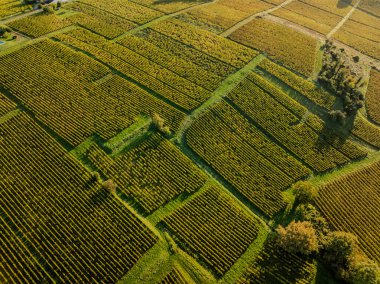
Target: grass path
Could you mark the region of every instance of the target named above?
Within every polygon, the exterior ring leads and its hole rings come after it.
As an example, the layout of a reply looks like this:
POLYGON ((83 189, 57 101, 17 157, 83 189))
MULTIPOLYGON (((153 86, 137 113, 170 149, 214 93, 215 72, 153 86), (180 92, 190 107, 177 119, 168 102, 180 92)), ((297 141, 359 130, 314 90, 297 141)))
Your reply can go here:
POLYGON ((179 129, 173 139, 178 143, 182 142, 185 131, 190 127, 193 122, 212 106, 221 101, 224 96, 225 96, 231 91, 252 71, 265 57, 264 55, 260 54, 252 59, 248 64, 238 71, 226 78, 220 85, 212 94, 210 98, 206 101, 198 108, 192 111, 192 113, 186 116, 179 129))
POLYGON ((261 17, 273 12, 289 4, 296 0, 287 0, 279 5, 255 14, 239 22, 222 33, 220 35, 224 37, 227 37, 235 31, 250 22, 254 19, 258 17, 261 17))

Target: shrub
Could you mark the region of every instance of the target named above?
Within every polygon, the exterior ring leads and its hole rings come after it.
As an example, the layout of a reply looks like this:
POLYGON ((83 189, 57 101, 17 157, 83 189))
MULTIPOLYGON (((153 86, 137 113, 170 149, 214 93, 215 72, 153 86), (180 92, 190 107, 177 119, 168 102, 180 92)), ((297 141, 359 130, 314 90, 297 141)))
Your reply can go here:
POLYGON ((54 13, 53 9, 49 6, 44 6, 42 7, 43 13, 47 14, 51 14, 54 13))
POLYGON ((167 136, 168 136, 172 133, 171 132, 169 127, 164 125, 165 122, 163 118, 161 118, 157 113, 153 114, 152 121, 156 128, 162 133, 167 136))
POLYGON ((295 222, 293 221, 285 228, 280 225, 277 230, 278 236, 277 242, 280 247, 287 251, 291 253, 300 253, 305 255, 309 255, 313 253, 318 251, 318 241, 317 236, 315 230, 310 222, 295 222))
POLYGON ((323 256, 326 261, 331 264, 337 266, 343 266, 347 267, 349 263, 352 259, 357 249, 358 240, 356 236, 350 233, 338 231, 336 231, 328 234, 324 242, 323 256))
POLYGON ((311 183, 303 181, 300 181, 293 185, 293 189, 296 197, 296 201, 303 204, 312 202, 318 195, 318 191, 316 187, 311 184, 311 183))
POLYGON ((109 179, 102 184, 103 188, 111 192, 112 193, 114 193, 116 190, 117 186, 115 182, 113 180, 109 179))

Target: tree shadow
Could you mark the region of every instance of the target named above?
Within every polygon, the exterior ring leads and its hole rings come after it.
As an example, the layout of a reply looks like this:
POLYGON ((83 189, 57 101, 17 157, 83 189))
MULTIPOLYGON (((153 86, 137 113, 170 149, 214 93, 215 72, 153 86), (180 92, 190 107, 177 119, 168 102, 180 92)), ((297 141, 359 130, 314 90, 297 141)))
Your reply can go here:
POLYGON ((337 8, 342 9, 352 5, 353 0, 339 0, 337 4, 337 8))

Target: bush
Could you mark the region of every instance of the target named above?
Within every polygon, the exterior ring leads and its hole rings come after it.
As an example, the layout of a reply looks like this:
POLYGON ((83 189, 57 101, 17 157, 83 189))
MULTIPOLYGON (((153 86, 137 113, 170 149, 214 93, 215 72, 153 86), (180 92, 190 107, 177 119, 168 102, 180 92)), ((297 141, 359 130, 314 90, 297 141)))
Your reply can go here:
POLYGON ((109 179, 102 184, 103 188, 107 190, 112 193, 114 193, 116 190, 117 186, 115 182, 113 180, 109 179))
MULTIPOLYGON (((347 117, 345 113, 340 110, 333 110, 329 112, 329 116, 331 120, 338 122, 342 124, 343 124, 346 118, 347 117)), ((346 100, 347 102, 347 97, 346 100)))
POLYGON ((308 255, 318 251, 318 241, 317 236, 315 230, 310 222, 295 222, 293 221, 285 228, 280 225, 278 229, 277 228, 278 237, 277 241, 278 245, 286 251, 292 253, 298 253, 308 255))
POLYGON ((42 7, 43 13, 47 14, 51 14, 54 13, 53 9, 49 6, 44 6, 42 7))
POLYGON ((336 231, 328 234, 324 242, 323 255, 324 259, 329 263, 335 266, 342 266, 347 267, 357 251, 358 240, 356 236, 350 233, 338 231, 336 231))
POLYGON ((296 209, 295 220, 298 221, 306 221, 311 223, 316 231, 318 235, 324 235, 328 233, 329 231, 328 224, 326 220, 322 217, 320 213, 313 205, 309 204, 300 204, 296 209))
POLYGON ((318 191, 316 187, 311 184, 311 183, 303 181, 300 181, 293 185, 293 190, 295 194, 297 202, 305 204, 308 203, 312 202, 318 195, 318 191))
POLYGON ((169 127, 164 125, 165 122, 163 118, 162 118, 157 114, 155 113, 152 118, 152 121, 156 128, 162 133, 167 136, 168 136, 172 133, 171 132, 169 128, 169 127))
POLYGON ((367 258, 363 260, 358 262, 353 262, 350 266, 350 273, 349 280, 354 284, 380 284, 380 269, 376 262, 373 261, 367 258))

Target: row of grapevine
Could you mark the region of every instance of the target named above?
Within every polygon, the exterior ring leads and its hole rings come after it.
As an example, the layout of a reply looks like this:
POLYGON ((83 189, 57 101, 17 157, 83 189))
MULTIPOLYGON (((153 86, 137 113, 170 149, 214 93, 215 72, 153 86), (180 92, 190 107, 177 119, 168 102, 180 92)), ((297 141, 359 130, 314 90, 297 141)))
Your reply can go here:
POLYGON ((259 65, 260 70, 264 70, 290 87, 303 95, 320 106, 324 107, 328 110, 332 109, 337 98, 337 97, 332 95, 325 91, 319 88, 313 83, 297 75, 285 68, 279 65, 274 63, 267 59, 264 59, 259 65))
POLYGON ((375 121, 376 123, 380 124, 380 72, 374 69, 372 70, 371 71, 370 76, 369 83, 366 95, 366 104, 367 110, 369 117, 375 121))
MULTIPOLYGON (((305 163, 318 172, 322 172, 343 164, 347 163, 350 159, 330 145, 311 128, 307 124, 302 123, 302 119, 296 115, 272 97, 271 94, 274 91, 281 93, 279 89, 273 88, 269 82, 262 80, 259 86, 254 83, 255 80, 247 78, 236 88, 232 91, 228 97, 232 104, 241 110, 251 119, 257 123, 283 146, 302 159, 305 163)), ((259 82, 259 77, 257 76, 259 82)))
POLYGON ((272 12, 273 15, 287 20, 293 22, 310 29, 318 32, 325 35, 329 33, 342 19, 342 16, 334 14, 330 12, 308 4, 301 1, 295 1, 282 8, 272 12))
POLYGON ((357 22, 352 20, 348 20, 334 35, 333 38, 359 51, 376 59, 380 60, 380 47, 379 43, 380 39, 380 30, 371 27, 357 22))
POLYGON ((281 62, 287 66, 301 73, 306 76, 310 76, 314 69, 315 60, 317 49, 317 40, 312 37, 280 24, 264 19, 255 19, 237 30, 228 37, 231 39, 245 45, 268 53, 270 57, 281 62))
POLYGON ((186 247, 205 264, 212 269, 218 277, 223 276, 256 238, 260 224, 253 216, 242 209, 234 200, 215 185, 210 185, 207 190, 188 202, 164 219, 164 222, 175 236, 179 239, 181 243, 186 243, 186 247))
POLYGON ((249 48, 231 41, 207 31, 203 30, 177 19, 171 18, 164 21, 161 21, 151 26, 151 28, 185 44, 189 45, 205 53, 231 65, 240 68, 244 66, 258 54, 257 52, 249 48))
POLYGON ((131 1, 117 0, 112 0, 105 2, 94 0, 80 0, 80 3, 86 4, 105 11, 120 17, 129 20, 138 24, 144 24, 164 15, 163 13, 158 11, 135 3, 131 1))
POLYGON ((88 83, 89 78, 94 79, 108 71, 96 62, 88 57, 83 59, 74 52, 63 48, 65 56, 61 56, 61 50, 58 45, 49 42, 45 44, 39 43, 35 46, 31 45, 11 54, 1 57, 2 63, 0 83, 28 108, 43 122, 73 146, 78 145, 95 132, 107 140, 114 136, 122 130, 134 123, 135 118, 142 113, 149 115, 156 113, 160 114, 166 121, 171 130, 176 130, 184 116, 184 114, 153 96, 144 90, 126 80, 116 76, 100 84, 88 83), (81 61, 83 69, 78 68, 81 61))
POLYGON ((16 104, 12 101, 7 98, 6 96, 1 93, 0 94, 0 117, 13 110, 16 108, 16 104))
POLYGON ((33 258, 32 254, 12 230, 3 218, 0 218, 0 226, 1 230, 0 239, 0 282, 3 283, 53 283, 53 281, 39 263, 33 258))
POLYGON ((357 137, 371 145, 377 148, 380 148, 380 127, 377 126, 371 123, 360 114, 358 114, 355 119, 353 127, 351 131, 353 135, 357 136, 357 137))
POLYGON ((196 5, 203 4, 203 1, 167 1, 147 0, 129 0, 132 2, 160 11, 164 13, 172 13, 177 12, 196 5))
POLYGON ((69 17, 70 21, 111 39, 121 35, 127 31, 133 28, 137 27, 137 25, 121 17, 115 15, 109 12, 78 2, 67 5, 65 5, 65 9, 69 9, 78 12, 73 15, 69 17))
POLYGON ((366 151, 360 148, 348 139, 340 134, 330 129, 322 119, 311 113, 309 113, 307 109, 287 95, 274 85, 273 85, 266 80, 255 73, 251 73, 247 77, 258 86, 266 91, 269 95, 293 114, 301 121, 308 126, 321 138, 318 142, 319 146, 328 147, 332 146, 337 150, 353 160, 365 157, 367 155, 366 151))
POLYGON ((0 185, 3 189, 0 194, 0 207, 2 215, 22 239, 27 243, 29 248, 54 281, 61 283, 92 283, 96 282, 113 283, 125 275, 144 253, 155 244, 157 237, 128 209, 97 183, 86 170, 51 137, 38 126, 30 117, 23 113, 0 125, 0 152, 3 158, 0 162, 0 185))
POLYGON ((0 0, 0 19, 14 15, 27 11, 32 9, 31 5, 26 4, 22 3, 22 4, 17 0, 0 0))
POLYGON ((150 213, 182 193, 193 193, 202 187, 208 177, 205 174, 192 164, 191 160, 185 156, 173 145, 159 134, 154 134, 133 149, 119 157, 114 161, 106 157, 99 147, 95 145, 89 150, 88 157, 107 177, 115 181, 123 193, 132 198, 143 207, 146 212, 150 213))
POLYGON ((91 54, 104 63, 109 65, 140 83, 146 86, 165 98, 170 100, 181 107, 187 110, 191 110, 197 107, 211 95, 211 92, 195 84, 173 72, 128 49, 116 43, 108 42, 103 38, 83 29, 79 29, 66 33, 55 36, 57 39, 81 49, 91 54))
POLYGON ((212 54, 207 54, 201 51, 191 47, 174 39, 167 35, 165 35, 149 28, 148 28, 135 34, 135 35, 143 38, 150 43, 155 45, 166 52, 170 53, 173 56, 178 57, 191 62, 212 73, 213 73, 222 78, 226 77, 238 69, 212 56, 212 54))
MULTIPOLYGON (((164 67, 194 83, 210 91, 215 90, 220 84, 224 78, 221 77, 195 64, 190 61, 176 56, 164 49, 160 48, 154 44, 147 41, 143 38, 135 35, 123 37, 123 38, 117 42, 126 47, 152 61, 164 67)), ((142 31, 143 34, 146 31, 142 31)))
POLYGON ((376 162, 363 168, 343 176, 324 185, 319 188, 319 196, 316 201, 317 206, 336 230, 348 231, 353 233, 359 237, 359 242, 362 249, 372 258, 377 261, 380 261, 380 227, 380 193, 379 189, 380 179, 380 162, 376 162))
POLYGON ((22 33, 32 37, 39 37, 46 34, 59 30, 72 25, 72 22, 67 18, 59 16, 55 13, 49 14, 42 13, 39 13, 18 19, 7 24, 12 28, 22 33))
MULTIPOLYGON (((239 125, 231 125, 226 117, 231 114, 223 115, 223 111, 232 111, 225 107, 219 113, 220 117, 212 112, 207 113, 193 123, 186 135, 186 143, 201 157, 244 196, 263 212, 269 216, 272 216, 281 209, 284 205, 280 191, 291 185, 294 180, 271 162, 270 156, 273 152, 261 146, 268 142, 266 138, 260 135, 259 131, 252 126, 249 130, 256 131, 252 135, 257 135, 258 139, 261 144, 253 145, 254 140, 250 141, 239 135, 240 133, 236 129, 239 125)), ((303 169, 301 165, 297 174, 302 175, 308 172, 301 173, 303 169)), ((285 157, 277 157, 286 165, 285 157)), ((269 149, 276 146, 271 145, 269 149)), ((281 152, 281 149, 275 149, 281 152)), ((233 114, 238 117, 237 113, 233 114)), ((215 110, 218 111, 219 107, 215 110)))
POLYGON ((174 267, 158 284, 187 284, 189 283, 184 277, 180 271, 174 267))
POLYGON ((266 284, 270 283, 287 284, 291 284, 295 283, 300 284, 309 284, 314 277, 315 273, 315 269, 312 260, 305 259, 297 255, 288 253, 279 248, 272 240, 268 240, 261 252, 257 257, 254 262, 247 270, 242 277, 238 280, 237 284, 266 284))

